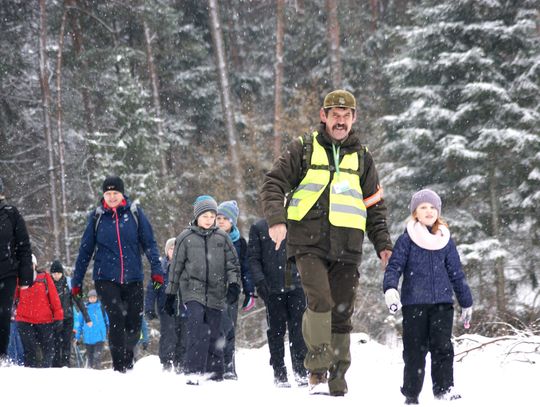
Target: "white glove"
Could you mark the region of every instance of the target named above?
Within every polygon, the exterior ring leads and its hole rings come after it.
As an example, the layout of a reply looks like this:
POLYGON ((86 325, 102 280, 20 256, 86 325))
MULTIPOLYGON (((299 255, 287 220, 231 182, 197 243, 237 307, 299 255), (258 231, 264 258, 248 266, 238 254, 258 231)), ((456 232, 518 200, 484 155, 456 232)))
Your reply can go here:
POLYGON ((469 329, 472 316, 472 307, 468 307, 466 308, 462 308, 460 320, 462 321, 465 329, 469 329))
POLYGON ((400 309, 402 308, 402 304, 401 304, 399 292, 395 289, 391 288, 385 291, 385 301, 390 313, 394 314, 395 313, 400 309))

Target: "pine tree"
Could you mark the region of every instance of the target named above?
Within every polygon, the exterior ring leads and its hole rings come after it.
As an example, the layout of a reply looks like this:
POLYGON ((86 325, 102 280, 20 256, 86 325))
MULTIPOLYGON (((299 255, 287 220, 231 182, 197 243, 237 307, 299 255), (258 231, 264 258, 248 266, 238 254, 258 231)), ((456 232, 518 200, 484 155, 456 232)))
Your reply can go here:
POLYGON ((443 197, 443 214, 450 222, 463 254, 463 260, 472 283, 477 289, 476 297, 480 305, 491 312, 496 309, 500 318, 506 318, 506 305, 515 291, 514 281, 520 279, 524 271, 524 257, 513 246, 513 235, 507 226, 519 207, 518 188, 530 172, 530 153, 538 150, 539 137, 535 132, 538 122, 538 104, 524 103, 515 91, 516 82, 525 70, 523 56, 527 54, 529 68, 537 57, 538 34, 535 30, 533 11, 536 3, 461 0, 440 2, 426 0, 412 10, 413 25, 401 30, 405 43, 402 54, 389 65, 387 73, 392 86, 393 105, 397 114, 384 117, 387 143, 384 152, 388 165, 385 169, 387 197, 396 204, 402 217, 407 213, 406 203, 413 192, 423 187, 432 187, 443 197))

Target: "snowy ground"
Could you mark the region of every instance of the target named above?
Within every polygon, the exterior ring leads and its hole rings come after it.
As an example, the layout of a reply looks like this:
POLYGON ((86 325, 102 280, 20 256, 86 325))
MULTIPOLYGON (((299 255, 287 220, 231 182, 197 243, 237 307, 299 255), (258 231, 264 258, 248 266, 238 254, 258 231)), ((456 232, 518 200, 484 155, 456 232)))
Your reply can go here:
MULTIPOLYGON (((399 391, 402 373, 401 349, 397 347, 392 348, 370 341, 361 344, 362 335, 353 335, 352 348, 353 363, 348 374, 349 393, 345 397, 337 398, 322 395, 310 396, 305 388, 292 387, 287 389, 273 387, 272 371, 268 363, 268 350, 266 346, 259 349, 240 349, 237 353, 237 367, 239 381, 205 382, 198 386, 187 386, 183 376, 162 372, 157 356, 149 356, 138 361, 132 371, 126 374, 120 374, 110 370, 100 371, 81 369, 31 369, 20 367, 8 367, 0 368, 1 397, 3 406, 13 402, 34 406, 59 406, 81 407, 102 405, 143 406, 155 405, 176 406, 184 405, 213 406, 239 405, 244 406, 304 406, 308 402, 312 406, 333 406, 382 407, 403 405, 403 398, 399 391)), ((470 352, 465 356, 461 352, 494 340, 478 336, 467 336, 456 345, 455 381, 457 390, 464 396, 461 400, 449 402, 433 400, 428 371, 419 405, 442 407, 448 405, 459 407, 511 406, 527 407, 540 405, 538 390, 540 367, 539 337, 502 339, 470 352)))

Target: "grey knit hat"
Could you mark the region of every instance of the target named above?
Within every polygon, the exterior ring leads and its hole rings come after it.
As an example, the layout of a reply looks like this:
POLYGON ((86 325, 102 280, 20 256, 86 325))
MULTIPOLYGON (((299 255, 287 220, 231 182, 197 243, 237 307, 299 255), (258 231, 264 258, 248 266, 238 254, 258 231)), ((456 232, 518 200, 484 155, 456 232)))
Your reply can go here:
POLYGON ((194 219, 196 219, 202 214, 208 211, 212 211, 217 214, 218 205, 214 198, 208 195, 202 195, 197 198, 193 204, 194 208, 194 219))
POLYGON ((441 199, 438 194, 433 191, 429 189, 424 189, 417 192, 413 195, 411 200, 410 207, 411 215, 415 211, 420 204, 424 203, 428 203, 434 206, 437 209, 439 217, 441 215, 442 203, 441 199))
POLYGON ((98 295, 97 296, 97 291, 94 289, 90 290, 88 293, 88 297, 94 296, 97 297, 98 295))

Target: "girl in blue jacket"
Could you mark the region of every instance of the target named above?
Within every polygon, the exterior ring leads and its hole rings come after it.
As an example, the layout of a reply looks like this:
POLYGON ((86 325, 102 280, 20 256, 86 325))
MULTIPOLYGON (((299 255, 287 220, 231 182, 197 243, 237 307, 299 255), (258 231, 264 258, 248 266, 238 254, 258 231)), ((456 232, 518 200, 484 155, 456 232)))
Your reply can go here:
POLYGON ((433 191, 425 189, 413 194, 410 206, 412 218, 407 224, 406 231, 398 238, 385 272, 383 286, 386 304, 392 314, 402 307, 403 321, 403 336, 404 380, 401 392, 406 397, 405 404, 418 404, 418 397, 423 386, 426 352, 431 353, 431 372, 434 396, 438 399, 453 400, 462 397, 453 391, 453 363, 454 353, 451 339, 452 333, 454 292, 462 309, 461 319, 467 329, 471 318, 473 301, 470 289, 466 282, 455 243, 450 237, 449 229, 440 216, 442 203, 440 197, 433 191), (401 289, 401 298, 397 288, 402 275, 403 279, 401 289))

